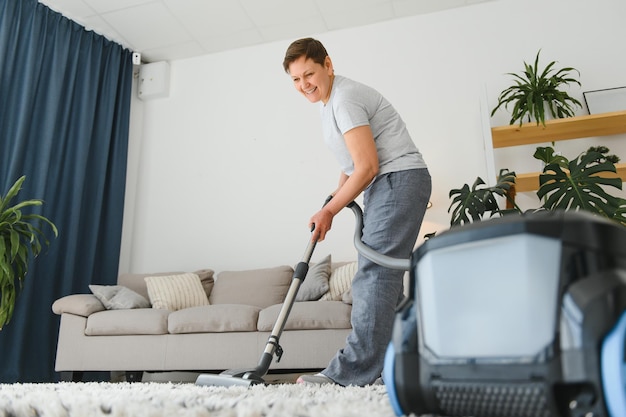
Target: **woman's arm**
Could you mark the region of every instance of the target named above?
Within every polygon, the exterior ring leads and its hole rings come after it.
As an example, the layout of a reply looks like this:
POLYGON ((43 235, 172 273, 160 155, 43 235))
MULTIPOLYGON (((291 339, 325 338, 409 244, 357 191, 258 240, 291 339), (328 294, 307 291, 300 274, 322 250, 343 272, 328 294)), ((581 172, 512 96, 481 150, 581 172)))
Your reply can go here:
POLYGON ((309 226, 316 225, 312 238, 322 242, 332 225, 332 219, 339 211, 361 194, 377 175, 379 168, 378 156, 373 136, 369 124, 352 129, 343 135, 354 164, 354 172, 349 176, 342 173, 339 186, 331 201, 327 204, 311 218, 309 226))
POLYGON ((337 190, 334 191, 332 195, 334 196, 339 190, 347 180, 349 177, 346 173, 342 171, 340 175, 340 178, 338 184, 337 190))

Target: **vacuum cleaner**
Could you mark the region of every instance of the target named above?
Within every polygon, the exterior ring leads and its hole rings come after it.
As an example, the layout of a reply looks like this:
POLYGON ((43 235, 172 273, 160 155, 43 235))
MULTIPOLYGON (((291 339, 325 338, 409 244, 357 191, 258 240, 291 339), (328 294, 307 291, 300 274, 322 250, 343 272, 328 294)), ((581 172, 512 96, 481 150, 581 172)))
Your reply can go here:
MULTIPOLYGON (((426 241, 407 259, 392 258, 376 252, 362 242, 362 212, 357 203, 349 204, 356 217, 354 243, 359 253, 378 264, 394 269, 410 271, 409 297, 398 307, 391 341, 386 352, 383 378, 395 415, 431 415, 487 417, 626 417, 626 228, 585 212, 549 211, 507 216, 450 229, 426 241)), ((311 242, 295 272, 293 281, 258 366, 251 369, 225 371, 219 375, 201 374, 195 383, 202 385, 251 385, 261 383, 279 346, 278 342, 300 284, 305 276, 315 243, 311 242)))
MULTIPOLYGON (((392 339, 387 349, 383 377, 395 414, 489 417, 626 417, 626 227, 586 212, 562 211, 543 211, 521 215, 511 215, 453 228, 428 240, 412 253, 408 267, 410 278, 409 298, 396 313, 392 339)), ((377 254, 369 252, 364 255, 377 263, 377 254)))

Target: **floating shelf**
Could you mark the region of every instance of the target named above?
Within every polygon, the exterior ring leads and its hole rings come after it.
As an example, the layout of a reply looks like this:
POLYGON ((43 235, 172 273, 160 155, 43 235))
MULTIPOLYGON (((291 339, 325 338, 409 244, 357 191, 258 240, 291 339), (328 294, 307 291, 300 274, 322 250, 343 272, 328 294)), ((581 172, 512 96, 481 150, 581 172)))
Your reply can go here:
MULTIPOLYGON (((529 123, 495 127, 491 128, 492 142, 493 148, 500 148, 549 142, 626 133, 626 111, 615 112, 587 115, 561 119, 547 120, 545 126, 534 123, 529 123)), ((517 174, 516 185, 516 192, 523 192, 537 190, 539 186, 539 172, 517 174)), ((614 176, 619 177, 626 181, 626 164, 616 164, 617 172, 614 176)))
POLYGON ((531 144, 607 135, 626 133, 626 111, 616 112, 579 116, 569 118, 546 120, 546 126, 538 125, 533 122, 520 125, 518 124, 491 128, 493 147, 498 148, 531 144))

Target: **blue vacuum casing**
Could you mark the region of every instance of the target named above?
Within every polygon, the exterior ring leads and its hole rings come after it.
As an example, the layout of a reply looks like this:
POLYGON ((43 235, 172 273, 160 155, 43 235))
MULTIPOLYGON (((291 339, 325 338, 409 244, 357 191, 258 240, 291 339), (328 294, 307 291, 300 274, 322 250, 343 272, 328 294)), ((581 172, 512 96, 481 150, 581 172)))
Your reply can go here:
POLYGON ((396 415, 421 414, 485 417, 626 417, 626 228, 587 213, 547 211, 519 216, 509 216, 452 229, 429 240, 416 250, 411 259, 409 302, 398 312, 385 362, 384 378, 396 415))

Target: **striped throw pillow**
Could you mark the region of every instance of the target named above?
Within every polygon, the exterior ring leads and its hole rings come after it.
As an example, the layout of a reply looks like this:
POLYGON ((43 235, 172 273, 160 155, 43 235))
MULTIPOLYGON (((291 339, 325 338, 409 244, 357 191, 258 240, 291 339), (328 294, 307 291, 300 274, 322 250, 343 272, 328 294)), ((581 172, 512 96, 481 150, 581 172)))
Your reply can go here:
POLYGON ((329 290, 319 299, 322 300, 341 301, 344 293, 350 290, 352 281, 357 271, 357 262, 352 262, 339 267, 332 271, 329 280, 329 290))
POLYGON ((186 308, 210 304, 198 275, 193 273, 184 273, 175 275, 155 276, 145 277, 149 297, 153 308, 174 311, 186 308))

